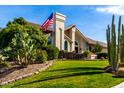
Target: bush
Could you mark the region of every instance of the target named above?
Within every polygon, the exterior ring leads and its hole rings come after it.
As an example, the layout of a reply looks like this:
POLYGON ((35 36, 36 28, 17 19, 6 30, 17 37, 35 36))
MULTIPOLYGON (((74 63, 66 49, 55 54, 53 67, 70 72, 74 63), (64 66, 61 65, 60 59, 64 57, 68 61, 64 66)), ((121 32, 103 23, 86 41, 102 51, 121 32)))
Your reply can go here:
POLYGON ((59 49, 56 47, 52 45, 48 45, 45 49, 46 49, 48 56, 49 61, 51 59, 57 59, 59 54, 59 49))
POLYGON ((64 50, 60 50, 62 51, 59 51, 59 59, 65 58, 64 57, 64 52, 65 54, 64 50))
POLYGON ((107 59, 108 54, 106 53, 97 53, 97 58, 100 59, 104 59, 102 58, 107 59))
POLYGON ((5 61, 6 62, 1 62, 0 64, 0 68, 9 67, 11 66, 10 63, 5 61))
POLYGON ((89 50, 85 50, 83 53, 83 57, 87 57, 90 52, 89 50))
POLYGON ((36 56, 37 56, 36 60, 43 63, 43 62, 47 61, 47 57, 48 57, 46 50, 38 49, 37 48, 37 52, 36 56))

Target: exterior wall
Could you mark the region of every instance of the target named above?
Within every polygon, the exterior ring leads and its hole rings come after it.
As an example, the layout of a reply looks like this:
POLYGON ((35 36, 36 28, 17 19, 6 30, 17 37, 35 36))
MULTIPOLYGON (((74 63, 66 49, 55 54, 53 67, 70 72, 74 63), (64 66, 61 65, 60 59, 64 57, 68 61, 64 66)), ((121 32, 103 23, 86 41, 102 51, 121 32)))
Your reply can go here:
POLYGON ((88 45, 86 41, 87 40, 83 40, 85 39, 79 34, 81 33, 76 32, 75 35, 75 41, 77 41, 79 45, 78 48, 79 53, 81 53, 85 50, 88 49, 88 45))
MULTIPOLYGON (((52 44, 56 46, 56 48, 57 46, 59 50, 64 50, 64 41, 66 40, 68 43, 68 52, 76 51, 75 50, 75 41, 79 42, 78 43, 78 53, 81 53, 85 50, 89 49, 89 46, 91 45, 88 45, 86 40, 84 39, 79 31, 77 31, 76 27, 72 27, 72 29, 70 29, 70 30, 66 32, 64 31, 65 29, 65 25, 64 25, 66 17, 64 17, 66 16, 59 13, 55 13, 54 16, 54 23, 55 23, 54 27, 55 31, 52 36, 52 42, 53 42, 52 44), (69 41, 64 38, 64 34, 65 34, 70 38, 69 41)), ((103 52, 107 52, 107 48, 103 48, 102 51, 103 52)))
POLYGON ((81 52, 83 52, 85 50, 89 49, 89 46, 86 41, 82 38, 81 43, 81 47, 82 45, 81 50, 82 48, 81 52))
POLYGON ((59 13, 55 13, 54 17, 55 19, 55 25, 54 30, 55 28, 54 39, 54 44, 57 48, 58 47, 59 50, 64 50, 64 31, 65 29, 64 28, 65 16, 59 13))
POLYGON ((107 53, 107 48, 102 48, 102 51, 101 52, 107 53))
POLYGON ((76 35, 75 37, 76 28, 74 27, 73 27, 70 32, 70 37, 72 41, 71 48, 71 52, 74 51, 75 51, 75 39, 76 35))

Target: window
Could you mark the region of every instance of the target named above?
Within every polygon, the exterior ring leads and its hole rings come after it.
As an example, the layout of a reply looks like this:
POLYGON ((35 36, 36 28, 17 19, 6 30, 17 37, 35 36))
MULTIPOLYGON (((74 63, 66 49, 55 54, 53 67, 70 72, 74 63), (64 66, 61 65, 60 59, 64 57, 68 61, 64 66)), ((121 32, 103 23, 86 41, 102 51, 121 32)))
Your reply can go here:
POLYGON ((75 43, 75 52, 78 53, 78 44, 76 40, 75 43))
POLYGON ((48 44, 52 44, 52 37, 50 35, 48 38, 48 44))
POLYGON ((68 43, 65 39, 64 46, 64 50, 68 50, 68 43))

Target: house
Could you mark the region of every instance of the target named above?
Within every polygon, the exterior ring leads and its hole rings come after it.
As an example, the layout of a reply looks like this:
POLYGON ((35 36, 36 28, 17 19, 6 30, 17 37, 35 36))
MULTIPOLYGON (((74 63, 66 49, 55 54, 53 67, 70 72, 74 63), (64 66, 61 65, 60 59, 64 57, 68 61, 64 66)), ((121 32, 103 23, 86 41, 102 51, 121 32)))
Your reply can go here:
MULTIPOLYGON (((65 28, 65 24, 66 16, 64 15, 59 13, 55 13, 54 16, 54 25, 53 29, 55 30, 51 30, 49 29, 43 32, 47 33, 48 37, 49 37, 48 39, 48 43, 51 44, 56 45, 54 46, 58 47, 59 50, 64 50, 68 52, 72 52, 75 51, 77 53, 81 53, 85 50, 89 50, 93 49, 96 43, 100 44, 102 47, 102 52, 107 52, 107 44, 103 42, 99 41, 96 41, 83 35, 76 26, 77 25, 70 25, 66 27, 65 28)), ((31 25, 33 24, 34 26, 34 23, 30 23, 31 25)), ((39 24, 38 26, 40 26, 39 24)))

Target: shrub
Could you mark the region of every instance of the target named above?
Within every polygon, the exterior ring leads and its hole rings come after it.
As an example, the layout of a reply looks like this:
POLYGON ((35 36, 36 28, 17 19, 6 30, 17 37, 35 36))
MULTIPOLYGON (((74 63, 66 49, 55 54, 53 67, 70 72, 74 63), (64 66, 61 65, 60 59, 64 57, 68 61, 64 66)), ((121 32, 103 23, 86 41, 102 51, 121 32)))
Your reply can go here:
POLYGON ((59 57, 60 59, 64 58, 64 52, 65 54, 64 50, 60 50, 62 51, 59 51, 59 57))
POLYGON ((89 50, 85 50, 83 53, 83 56, 86 57, 87 57, 90 52, 89 50))
POLYGON ((56 47, 52 45, 48 45, 45 49, 46 49, 48 55, 48 59, 57 59, 59 54, 59 49, 56 47))
POLYGON ((97 58, 100 59, 104 59, 102 58, 107 59, 108 54, 106 53, 97 53, 97 58))
POLYGON ((48 57, 46 50, 38 49, 37 48, 37 52, 36 56, 37 56, 36 60, 43 63, 43 62, 47 61, 47 57, 48 57))
POLYGON ((101 45, 97 42, 93 49, 92 48, 91 52, 96 53, 98 53, 102 51, 102 49, 101 45))

